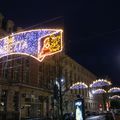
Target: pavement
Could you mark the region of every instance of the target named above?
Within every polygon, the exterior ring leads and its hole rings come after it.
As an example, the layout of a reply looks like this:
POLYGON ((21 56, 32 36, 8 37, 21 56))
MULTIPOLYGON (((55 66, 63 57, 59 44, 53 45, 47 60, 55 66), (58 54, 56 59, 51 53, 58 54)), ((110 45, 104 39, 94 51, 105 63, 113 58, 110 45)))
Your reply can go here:
POLYGON ((88 120, 106 120, 104 116, 100 115, 96 116, 91 116, 85 119, 88 120))

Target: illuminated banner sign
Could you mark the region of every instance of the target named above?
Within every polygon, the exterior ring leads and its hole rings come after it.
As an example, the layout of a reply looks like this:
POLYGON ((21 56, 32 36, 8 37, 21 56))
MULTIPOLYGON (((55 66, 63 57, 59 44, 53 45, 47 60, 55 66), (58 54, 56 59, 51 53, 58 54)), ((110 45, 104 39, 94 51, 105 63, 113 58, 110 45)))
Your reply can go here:
POLYGON ((14 34, 11 35, 4 38, 0 39, 0 57, 2 57, 8 55, 15 54, 19 54, 28 55, 40 61, 42 61, 45 57, 50 55, 55 54, 62 51, 62 30, 56 29, 35 29, 37 30, 32 30, 21 32, 14 34))
POLYGON ((75 105, 74 103, 75 111, 75 120, 85 120, 84 106, 84 104, 83 99, 79 99, 75 100, 75 105))

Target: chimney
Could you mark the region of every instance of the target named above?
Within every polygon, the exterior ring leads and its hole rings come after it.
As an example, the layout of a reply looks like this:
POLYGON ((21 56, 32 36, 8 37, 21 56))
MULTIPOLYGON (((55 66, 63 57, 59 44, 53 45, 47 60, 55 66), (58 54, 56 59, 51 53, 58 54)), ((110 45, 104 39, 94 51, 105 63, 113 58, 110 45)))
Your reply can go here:
POLYGON ((0 12, 0 29, 2 26, 2 24, 4 17, 0 12))
POLYGON ((8 20, 7 22, 7 26, 5 27, 7 27, 7 31, 8 33, 12 33, 13 32, 14 22, 12 20, 8 20))
POLYGON ((17 27, 17 32, 22 32, 23 30, 23 28, 21 27, 17 27))

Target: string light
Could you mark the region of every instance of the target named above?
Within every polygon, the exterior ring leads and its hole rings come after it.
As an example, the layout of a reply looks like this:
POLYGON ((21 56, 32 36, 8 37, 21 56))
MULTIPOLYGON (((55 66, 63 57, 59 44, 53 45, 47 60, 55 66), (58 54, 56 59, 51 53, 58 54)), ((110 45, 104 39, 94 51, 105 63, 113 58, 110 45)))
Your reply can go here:
POLYGON ((96 89, 98 90, 94 90, 93 93, 94 94, 98 94, 105 93, 107 92, 103 89, 96 89))
POLYGON ((89 87, 97 87, 108 86, 112 84, 110 81, 102 79, 100 79, 93 81, 93 83, 89 85, 91 86, 89 87))
POLYGON ((29 55, 33 57, 36 57, 37 60, 38 58, 40 62, 47 56, 55 54, 62 51, 63 47, 62 38, 62 32, 64 32, 60 29, 37 29, 33 30, 25 31, 13 34, 12 34, 9 36, 5 37, 1 39, 0 40, 0 57, 13 54, 20 54, 29 55))
POLYGON ((71 89, 79 89, 88 88, 88 87, 85 83, 81 82, 76 82, 78 83, 74 83, 70 88, 71 89))
POLYGON ((118 87, 114 87, 110 89, 109 88, 108 93, 120 92, 120 88, 118 87))
POLYGON ((109 98, 111 99, 120 99, 120 96, 118 95, 113 95, 113 96, 109 98))

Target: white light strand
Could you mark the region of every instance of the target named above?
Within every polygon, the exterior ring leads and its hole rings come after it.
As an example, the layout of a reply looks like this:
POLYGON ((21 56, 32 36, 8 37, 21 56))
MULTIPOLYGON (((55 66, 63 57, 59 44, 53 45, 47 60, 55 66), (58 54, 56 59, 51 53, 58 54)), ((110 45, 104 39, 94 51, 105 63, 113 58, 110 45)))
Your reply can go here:
POLYGON ((113 84, 109 81, 104 79, 100 79, 93 81, 93 83, 89 85, 91 86, 89 87, 99 87, 108 85, 112 85, 113 84), (94 86, 98 83, 99 84, 100 82, 101 86, 97 85, 99 86, 94 86), (103 83, 103 84, 102 85, 102 83, 103 83))
POLYGON ((84 84, 86 83, 80 82, 76 82, 78 83, 74 83, 70 88, 71 89, 77 89, 88 88, 88 85, 84 84))
POLYGON ((98 90, 94 90, 93 94, 98 94, 105 93, 107 92, 103 89, 96 89, 98 90))
POLYGON ((116 92, 120 92, 120 88, 118 87, 114 87, 110 89, 109 88, 108 93, 111 93, 114 92, 112 93, 116 92))
POLYGON ((37 58, 40 62, 47 56, 49 56, 57 53, 62 51, 63 48, 62 35, 63 30, 59 29, 34 29, 36 30, 31 30, 20 32, 13 34, 10 35, 1 39, 0 40, 0 57, 7 56, 5 55, 18 54, 28 54, 33 56, 37 58))
POLYGON ((118 95, 113 95, 113 96, 109 98, 111 99, 120 99, 120 96, 118 95))

